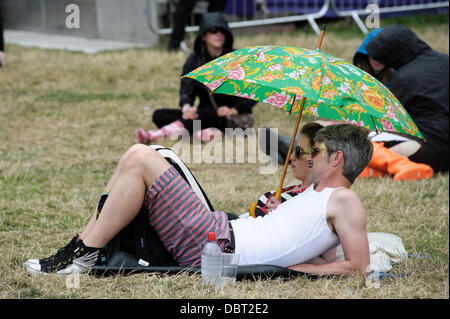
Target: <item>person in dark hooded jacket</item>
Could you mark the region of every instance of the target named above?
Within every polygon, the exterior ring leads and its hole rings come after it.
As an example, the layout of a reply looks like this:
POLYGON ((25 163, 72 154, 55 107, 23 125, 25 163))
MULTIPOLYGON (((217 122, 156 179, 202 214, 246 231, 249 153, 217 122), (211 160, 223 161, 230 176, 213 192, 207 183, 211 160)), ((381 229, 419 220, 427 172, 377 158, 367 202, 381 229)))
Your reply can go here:
POLYGON ((436 171, 449 171, 449 82, 449 56, 435 51, 406 26, 402 25, 389 25, 376 35, 365 47, 368 53, 371 65, 377 67, 389 66, 397 70, 388 84, 391 91, 400 101, 412 118, 427 141, 418 140, 416 144, 411 140, 396 145, 396 151, 401 154, 402 144, 407 146, 403 148, 409 158, 415 162, 428 164, 436 171))
POLYGON ((382 31, 382 28, 377 28, 369 33, 363 41, 360 46, 355 53, 352 61, 354 65, 375 77, 378 80, 385 85, 388 85, 388 83, 392 77, 395 70, 392 68, 387 66, 380 69, 375 70, 371 65, 369 61, 369 57, 366 49, 366 45, 380 32, 382 31))
MULTIPOLYGON (((154 131, 146 131, 140 128, 136 132, 136 141, 142 143, 149 143, 159 138, 168 136, 172 134, 181 134, 186 129, 191 135, 194 129, 192 120, 200 120, 201 128, 198 134, 202 141, 207 141, 212 136, 216 135, 217 131, 208 128, 216 128, 222 130, 226 128, 226 117, 230 115, 245 114, 252 116, 252 107, 257 103, 243 98, 221 94, 214 94, 210 96, 207 87, 192 79, 182 77, 180 87, 180 109, 158 109, 153 114, 153 121, 160 130, 154 131), (196 96, 199 100, 199 105, 193 106, 196 96)), ((183 66, 182 75, 186 74, 206 63, 218 57, 233 51, 233 36, 226 21, 219 12, 204 14, 194 45, 194 50, 190 55, 183 66)))

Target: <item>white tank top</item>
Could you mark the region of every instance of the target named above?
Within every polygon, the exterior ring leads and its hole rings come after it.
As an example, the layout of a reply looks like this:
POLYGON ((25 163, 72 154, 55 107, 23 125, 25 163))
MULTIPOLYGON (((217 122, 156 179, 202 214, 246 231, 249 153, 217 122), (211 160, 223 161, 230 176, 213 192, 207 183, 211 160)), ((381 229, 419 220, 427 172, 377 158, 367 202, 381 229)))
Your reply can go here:
POLYGON ((240 255, 239 265, 254 264, 267 264, 285 267, 308 261, 339 245, 339 239, 328 227, 326 216, 326 207, 330 196, 336 188, 326 188, 320 192, 315 192, 312 185, 302 193, 281 204, 273 211, 263 217, 239 219, 230 221, 233 228, 235 239, 235 253, 240 255))

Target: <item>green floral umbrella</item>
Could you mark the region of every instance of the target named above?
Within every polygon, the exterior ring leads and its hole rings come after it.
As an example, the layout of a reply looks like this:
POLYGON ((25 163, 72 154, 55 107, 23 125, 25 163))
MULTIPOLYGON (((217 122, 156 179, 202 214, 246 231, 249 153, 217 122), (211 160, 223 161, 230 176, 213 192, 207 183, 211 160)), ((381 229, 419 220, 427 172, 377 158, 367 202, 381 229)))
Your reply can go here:
MULTIPOLYGON (((208 87, 211 93, 220 93, 243 97, 272 105, 291 113, 298 113, 297 120, 289 148, 289 154, 292 149, 301 118, 303 113, 315 116, 348 122, 377 132, 381 131, 400 132, 424 138, 402 105, 388 89, 372 76, 351 64, 320 51, 325 29, 325 25, 318 41, 318 50, 309 50, 295 47, 257 46, 240 49, 213 60, 184 76, 199 81, 208 87)), ((289 156, 287 156, 279 186, 275 195, 279 200, 289 161, 289 156)), ((251 204, 250 214, 254 215, 255 202, 251 204)))
POLYGON ((196 69, 185 76, 196 80, 207 86, 212 93, 220 93, 243 97, 272 105, 291 113, 296 113, 300 112, 302 97, 306 98, 304 110, 304 114, 347 122, 375 131, 399 132, 423 138, 415 123, 395 96, 382 84, 372 76, 351 64, 318 50, 310 50, 294 47, 256 46, 237 50, 216 59, 196 69))

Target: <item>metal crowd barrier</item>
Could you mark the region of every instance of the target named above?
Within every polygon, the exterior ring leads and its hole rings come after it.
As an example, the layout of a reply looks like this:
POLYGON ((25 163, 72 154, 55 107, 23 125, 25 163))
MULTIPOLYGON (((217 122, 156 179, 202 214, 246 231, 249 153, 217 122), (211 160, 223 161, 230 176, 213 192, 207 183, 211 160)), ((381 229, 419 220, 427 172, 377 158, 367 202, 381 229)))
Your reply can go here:
MULTIPOLYGON (((303 21, 307 21, 313 29, 316 34, 320 35, 320 29, 315 20, 324 16, 329 10, 331 0, 308 0, 304 1, 294 0, 228 0, 227 7, 225 12, 230 28, 237 28, 258 26, 292 22, 303 21)), ((171 21, 171 17, 175 9, 175 0, 158 0, 158 10, 166 8, 165 14, 170 16, 167 20, 171 21)), ((207 5, 207 1, 197 1, 193 14, 197 12, 206 12, 207 5)), ((161 35, 170 34, 171 30, 170 26, 163 28, 159 28, 155 31, 161 35)), ((198 26, 193 25, 185 28, 185 32, 194 32, 198 30, 198 26)), ((162 12, 158 12, 160 18, 162 12)))
MULTIPOLYGON (((449 7, 449 0, 360 0, 356 1, 346 0, 228 0, 225 14, 229 22, 230 28, 237 28, 257 26, 302 21, 307 21, 310 25, 316 34, 320 34, 320 29, 315 20, 323 17, 332 18, 338 18, 351 17, 362 31, 367 34, 368 30, 360 17, 376 14, 398 13, 402 12, 442 8, 449 7)), ((166 35, 171 33, 172 17, 175 8, 176 0, 157 0, 158 17, 165 15, 166 26, 161 27, 161 21, 158 21, 158 28, 155 30, 158 35, 166 35)), ((207 9, 208 1, 204 0, 198 0, 192 14, 191 21, 191 25, 186 27, 186 32, 194 32, 198 30, 198 26, 193 25, 193 15, 199 13, 204 13, 207 9)))
POLYGON ((379 14, 396 13, 412 11, 435 9, 449 7, 449 0, 370 0, 349 1, 343 0, 333 0, 330 4, 332 12, 338 17, 351 17, 355 22, 363 33, 367 34, 368 32, 366 26, 362 21, 360 16, 367 16, 373 14, 379 14))

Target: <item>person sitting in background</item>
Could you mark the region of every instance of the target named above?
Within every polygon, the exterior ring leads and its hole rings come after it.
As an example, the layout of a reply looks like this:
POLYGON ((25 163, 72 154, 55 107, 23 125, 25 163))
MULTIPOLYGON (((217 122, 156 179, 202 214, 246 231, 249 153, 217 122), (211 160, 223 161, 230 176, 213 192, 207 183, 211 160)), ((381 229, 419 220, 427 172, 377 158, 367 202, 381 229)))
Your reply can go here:
POLYGON ((378 33, 382 31, 382 28, 377 28, 369 33, 363 41, 360 46, 355 53, 353 57, 353 64, 364 71, 370 74, 386 86, 387 86, 395 71, 393 68, 373 63, 370 59, 366 50, 366 46, 378 33))
MULTIPOLYGON (((159 129, 155 131, 146 131, 141 128, 136 131, 136 142, 147 144, 160 138, 175 134, 182 134, 185 129, 191 134, 193 133, 193 120, 200 120, 201 128, 197 135, 203 142, 218 135, 218 131, 208 128, 216 128, 223 131, 227 126, 227 117, 240 114, 246 114, 252 119, 252 108, 256 102, 243 98, 221 94, 210 94, 205 86, 192 79, 182 77, 180 88, 180 109, 158 109, 153 114, 153 121, 159 129), (194 106, 195 97, 199 98, 199 106, 194 106)), ((186 74, 208 62, 218 57, 233 51, 233 37, 226 21, 219 13, 206 13, 199 27, 199 31, 194 44, 194 50, 188 58, 183 67, 182 75, 186 74)))
MULTIPOLYGON (((411 180, 431 178, 433 174, 433 170, 430 166, 413 162, 407 157, 393 151, 396 145, 410 140, 401 134, 382 132, 377 134, 373 131, 369 136, 372 140, 374 148, 373 158, 366 169, 360 174, 359 178, 376 177, 380 177, 388 175, 392 175, 395 180, 411 180), (394 147, 392 150, 388 147, 394 147)), ((397 71, 393 68, 382 64, 369 57, 366 47, 369 42, 379 33, 384 29, 379 28, 372 31, 364 40, 354 55, 353 60, 353 64, 363 70, 372 75, 387 87, 390 86, 389 82, 397 71)))
POLYGON ((375 68, 387 67, 394 68, 396 71, 388 82, 389 88, 402 104, 422 133, 426 140, 414 140, 411 136, 406 140, 389 147, 392 151, 408 157, 412 161, 429 165, 436 172, 449 170, 449 80, 448 76, 449 68, 449 56, 435 51, 406 26, 396 24, 387 26, 374 37, 366 46, 370 64, 375 68))
POLYGON ((306 159, 312 163, 311 185, 307 190, 279 205, 274 212, 263 217, 229 220, 225 211, 209 211, 196 194, 174 167, 152 148, 141 144, 134 145, 124 154, 106 187, 109 193, 99 217, 95 211, 83 232, 52 257, 41 259, 30 259, 25 262, 26 271, 31 274, 56 273, 60 274, 83 273, 96 263, 100 250, 138 215, 143 204, 148 208, 148 220, 169 252, 180 266, 191 267, 200 265, 202 247, 206 242, 208 232, 215 232, 221 249, 240 254, 239 265, 256 264, 276 265, 307 273, 325 275, 366 275, 370 261, 366 224, 366 213, 363 205, 357 194, 349 188, 371 158, 372 146, 367 137, 368 131, 353 125, 343 124, 321 128, 316 134, 311 152, 306 159), (341 243, 345 259, 337 262, 334 250, 341 243))

